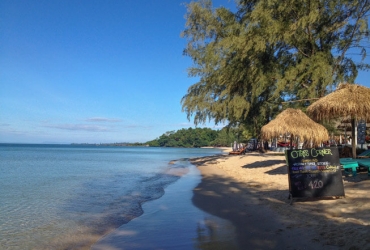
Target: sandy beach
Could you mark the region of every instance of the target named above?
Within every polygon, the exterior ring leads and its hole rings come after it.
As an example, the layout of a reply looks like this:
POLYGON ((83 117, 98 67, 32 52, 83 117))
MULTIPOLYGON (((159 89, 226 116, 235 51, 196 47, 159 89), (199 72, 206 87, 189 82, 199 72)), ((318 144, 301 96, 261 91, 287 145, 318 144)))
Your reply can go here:
POLYGON ((337 199, 327 198, 294 201, 292 205, 289 204, 288 194, 288 177, 285 156, 272 153, 248 153, 244 155, 222 155, 192 159, 192 163, 196 165, 202 174, 202 181, 194 190, 193 203, 198 207, 208 213, 232 222, 236 229, 237 240, 239 249, 370 249, 370 179, 365 171, 354 177, 344 174, 343 178, 345 197, 337 199))

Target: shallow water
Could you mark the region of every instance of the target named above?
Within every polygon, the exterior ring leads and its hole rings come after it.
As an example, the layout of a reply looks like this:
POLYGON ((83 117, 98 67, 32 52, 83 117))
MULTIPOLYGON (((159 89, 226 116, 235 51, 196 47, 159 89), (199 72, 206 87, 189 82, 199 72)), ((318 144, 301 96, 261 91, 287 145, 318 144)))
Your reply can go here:
POLYGON ((72 246, 79 247, 90 243, 96 240, 104 233, 120 226, 139 216, 143 213, 141 205, 145 202, 161 197, 164 193, 164 188, 179 179, 178 175, 172 173, 170 169, 188 169, 189 166, 179 161, 174 164, 168 164, 171 160, 217 154, 221 150, 205 149, 185 149, 134 147, 105 147, 61 145, 22 145, 0 144, 0 249, 61 249, 72 246))
MULTIPOLYGON (((189 165, 189 172, 179 180, 167 188, 164 196, 157 200, 146 203, 143 206, 144 214, 119 228, 101 239, 90 249, 95 250, 100 250, 113 249, 117 250, 130 249, 140 250, 153 249, 226 249, 230 250, 238 248, 236 241, 235 229, 231 222, 225 220, 211 215, 199 209, 193 205, 191 201, 193 194, 192 190, 198 185, 201 180, 200 174, 196 167, 189 165)), ((184 161, 181 165, 190 164, 184 161)))

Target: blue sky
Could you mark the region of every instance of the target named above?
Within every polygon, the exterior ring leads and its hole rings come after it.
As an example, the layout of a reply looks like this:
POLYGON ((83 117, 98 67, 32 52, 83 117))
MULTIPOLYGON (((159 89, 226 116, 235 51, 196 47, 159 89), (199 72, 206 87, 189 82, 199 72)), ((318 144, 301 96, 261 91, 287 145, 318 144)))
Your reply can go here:
MULTIPOLYGON (((182 55, 186 42, 180 35, 185 26, 184 16, 186 11, 183 1, 169 0, 113 0, 109 1, 97 0, 66 0, 60 1, 38 0, 0 0, 0 142, 49 143, 72 143, 143 142, 154 139, 166 132, 195 126, 181 110, 180 100, 186 93, 188 87, 196 82, 196 78, 189 78, 186 69, 193 64, 191 59, 182 55)), ((361 72, 356 82, 369 87, 369 72, 361 72)), ((234 4, 226 0, 216 0, 215 5, 229 6, 234 4)), ((208 127, 215 128, 213 124, 207 124, 208 127)))

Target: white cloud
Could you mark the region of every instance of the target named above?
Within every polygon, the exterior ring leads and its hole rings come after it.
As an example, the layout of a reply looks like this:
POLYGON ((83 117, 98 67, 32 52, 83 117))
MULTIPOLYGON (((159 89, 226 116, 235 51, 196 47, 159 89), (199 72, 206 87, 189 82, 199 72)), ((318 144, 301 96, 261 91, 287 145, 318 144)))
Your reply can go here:
POLYGON ((120 122, 123 120, 114 118, 97 117, 90 117, 92 118, 87 118, 86 121, 89 122, 120 122))
POLYGON ((94 125, 78 124, 55 124, 53 125, 44 125, 44 127, 51 128, 59 129, 63 130, 78 131, 83 131, 98 132, 102 132, 110 130, 107 127, 94 125))

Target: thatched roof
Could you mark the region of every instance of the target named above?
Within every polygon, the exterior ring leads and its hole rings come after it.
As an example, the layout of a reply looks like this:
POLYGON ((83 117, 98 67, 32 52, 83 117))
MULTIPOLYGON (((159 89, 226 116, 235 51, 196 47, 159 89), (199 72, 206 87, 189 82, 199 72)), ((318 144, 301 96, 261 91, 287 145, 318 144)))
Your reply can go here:
POLYGON ((312 141, 315 144, 320 143, 329 139, 328 132, 325 127, 317 123, 312 120, 304 113, 301 110, 289 108, 279 114, 275 119, 271 121, 266 125, 262 127, 261 132, 263 139, 267 139, 276 138, 283 134, 289 133, 294 136, 298 136, 302 140, 312 141))
POLYGON ((328 120, 332 118, 345 117, 349 117, 358 119, 370 119, 370 88, 355 84, 350 84, 339 84, 338 88, 333 92, 315 102, 308 107, 307 112, 313 119, 317 121, 324 120, 328 120))

